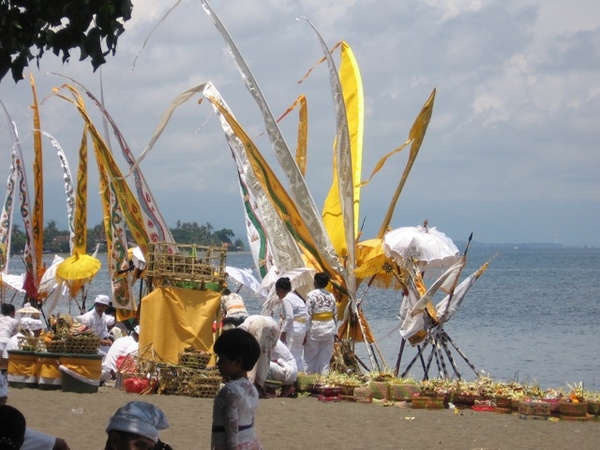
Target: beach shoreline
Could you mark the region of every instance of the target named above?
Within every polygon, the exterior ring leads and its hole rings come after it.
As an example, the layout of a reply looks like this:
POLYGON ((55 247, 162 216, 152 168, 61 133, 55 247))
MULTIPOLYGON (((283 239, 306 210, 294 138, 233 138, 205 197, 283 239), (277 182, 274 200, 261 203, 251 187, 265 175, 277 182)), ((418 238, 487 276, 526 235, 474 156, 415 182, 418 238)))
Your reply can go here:
MULTIPOLYGON (((434 411, 350 402, 324 403, 313 397, 262 399, 256 414, 256 430, 264 449, 327 449, 341 446, 345 449, 444 449, 451 450, 480 449, 497 449, 528 450, 533 448, 590 450, 597 448, 600 435, 600 422, 577 422, 534 420, 522 420, 516 415, 462 410, 457 413, 450 409, 434 411)), ((163 410, 170 424, 170 428, 161 432, 161 439, 171 445, 174 450, 209 448, 212 417, 212 399, 180 396, 131 394, 109 387, 100 387, 98 393, 93 394, 9 388, 8 403, 22 411, 30 428, 64 438, 72 450, 102 448, 106 440, 105 428, 111 415, 121 406, 130 401, 144 401, 155 404, 163 410)))

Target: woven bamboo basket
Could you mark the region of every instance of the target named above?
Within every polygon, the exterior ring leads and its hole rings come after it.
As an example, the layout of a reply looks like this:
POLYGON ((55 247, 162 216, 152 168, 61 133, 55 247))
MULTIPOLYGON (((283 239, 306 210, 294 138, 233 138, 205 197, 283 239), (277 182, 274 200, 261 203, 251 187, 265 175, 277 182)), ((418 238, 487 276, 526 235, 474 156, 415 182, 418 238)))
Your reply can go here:
POLYGON ((389 400, 390 396, 390 386, 389 382, 385 381, 372 381, 369 383, 369 387, 372 393, 372 398, 376 399, 389 400))
POLYGON ((65 347, 65 343, 63 339, 56 339, 49 341, 45 341, 45 347, 47 352, 54 353, 66 353, 65 347))
POLYGON ((414 409, 445 409, 445 401, 443 396, 428 396, 416 395, 411 398, 411 407, 414 409))
POLYGON ((26 351, 32 351, 30 352, 39 351, 43 351, 43 341, 36 337, 22 336, 17 337, 18 345, 19 350, 26 351))
POLYGON ((204 351, 198 350, 192 348, 188 348, 179 354, 179 365, 190 368, 199 369, 205 369, 211 358, 211 354, 204 351))
POLYGON ((199 369, 194 369, 177 366, 166 366, 158 368, 159 372, 159 393, 170 395, 180 395, 205 398, 212 398, 217 394, 223 379, 218 372, 199 369))
POLYGON ((100 338, 98 336, 90 334, 83 334, 79 335, 70 335, 66 337, 65 342, 65 353, 84 354, 93 354, 97 353, 99 346, 100 342, 100 338))
POLYGON ((561 401, 560 404, 560 412, 561 416, 581 417, 586 416, 588 407, 587 402, 579 402, 577 403, 561 401))
POLYGON ((317 374, 298 374, 295 384, 298 392, 306 392, 310 391, 315 384, 317 384, 319 377, 317 374))
POLYGON ((587 402, 588 408, 588 414, 592 414, 596 416, 600 416, 600 400, 596 401, 589 401, 587 402))
POLYGON ((370 388, 368 387, 355 387, 353 395, 355 400, 359 403, 371 403, 372 401, 372 392, 370 388))
POLYGON ((390 396, 393 400, 398 401, 406 401, 411 400, 412 396, 419 393, 420 389, 418 385, 414 384, 392 384, 390 388, 390 396))

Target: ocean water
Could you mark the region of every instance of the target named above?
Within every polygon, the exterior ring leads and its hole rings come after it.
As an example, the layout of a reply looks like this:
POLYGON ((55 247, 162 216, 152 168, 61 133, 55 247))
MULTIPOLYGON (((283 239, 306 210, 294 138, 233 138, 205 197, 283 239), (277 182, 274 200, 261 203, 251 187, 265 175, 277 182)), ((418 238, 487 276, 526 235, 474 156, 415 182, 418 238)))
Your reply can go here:
MULTIPOLYGON (((444 326, 447 334, 479 372, 484 372, 495 379, 506 381, 537 382, 544 388, 557 388, 582 381, 586 389, 600 390, 600 249, 528 249, 516 248, 499 252, 490 264, 488 269, 469 290, 459 310, 444 326)), ((363 306, 365 316, 376 339, 379 350, 374 349, 376 355, 382 355, 387 367, 395 367, 400 344, 397 315, 401 299, 398 291, 370 288, 364 297, 363 306)), ((469 250, 467 266, 463 272, 461 280, 476 270, 496 253, 487 249, 479 249, 475 242, 469 250)), ((97 294, 109 292, 110 286, 105 266, 105 255, 100 255, 103 267, 91 284, 88 293, 88 306, 97 294)), ((227 265, 243 268, 252 266, 252 259, 249 253, 232 253, 227 256, 227 265)), ((472 380, 477 376, 458 352, 450 347, 462 378, 472 380)), ((261 310, 258 299, 245 287, 239 293, 244 296, 249 311, 256 314, 261 310)), ((407 345, 402 356, 400 374, 404 371, 410 361, 416 354, 416 349, 407 345)), ((367 366, 371 367, 365 345, 357 342, 356 353, 367 366)), ((77 313, 78 309, 75 303, 59 305, 59 311, 77 313)), ((12 257, 10 273, 20 273, 20 259, 12 257)), ((424 374, 419 363, 408 373, 419 380, 424 374)), ((429 375, 436 376, 438 371, 433 362, 429 375)), ((18 305, 23 301, 18 295, 13 301, 18 305)), ((9 302, 13 294, 9 291, 5 295, 9 302)), ((53 255, 46 255, 49 264, 53 255)), ((426 349, 424 357, 430 356, 426 349)), ((433 303, 441 300, 441 295, 433 303)))

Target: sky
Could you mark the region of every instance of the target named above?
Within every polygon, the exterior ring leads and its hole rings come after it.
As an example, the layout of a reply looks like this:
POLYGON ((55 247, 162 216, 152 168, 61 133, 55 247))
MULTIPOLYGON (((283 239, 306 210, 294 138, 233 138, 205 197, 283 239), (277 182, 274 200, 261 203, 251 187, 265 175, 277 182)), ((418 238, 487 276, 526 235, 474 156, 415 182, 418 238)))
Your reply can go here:
MULTIPOLYGON (((465 241, 472 231, 474 241, 490 243, 550 243, 579 246, 600 246, 600 4, 595 0, 267 0, 211 0, 211 5, 235 41, 277 118, 302 94, 308 97, 309 127, 307 182, 316 205, 321 208, 331 182, 335 114, 326 65, 317 66, 305 82, 297 83, 322 56, 321 44, 303 16, 312 22, 330 47, 343 39, 351 46, 361 70, 365 100, 363 180, 369 176, 380 157, 406 141, 410 127, 434 87, 437 91, 432 118, 418 157, 397 204, 391 227, 418 226, 425 219, 454 240, 465 241)), ((165 17, 175 3, 162 0, 134 0, 133 18, 127 22, 116 53, 94 74, 89 60, 80 61, 77 50, 65 65, 49 51, 32 70, 40 99, 67 81, 55 72, 75 79, 101 97, 136 156, 146 147, 163 112, 181 91, 211 80, 276 172, 277 162, 265 134, 261 113, 243 82, 220 34, 197 0, 183 0, 165 17)), ((244 216, 235 167, 218 120, 208 103, 192 100, 176 110, 165 132, 140 166, 166 222, 209 222, 215 229, 228 228, 245 240, 244 216)), ((375 238, 406 163, 408 150, 395 155, 362 191, 360 215, 364 238, 375 238)), ((41 104, 42 129, 58 139, 75 171, 83 123, 70 104, 52 95, 41 104)), ((0 82, 0 97, 18 128, 26 165, 33 163, 31 89, 27 80, 15 84, 9 75, 0 82)), ((66 205, 60 165, 48 140, 44 142, 45 223, 52 219, 66 229, 66 205)), ((100 223, 101 213, 95 163, 89 162, 88 226, 100 223)), ((4 117, 0 123, 0 199, 4 193, 12 145, 4 117)), ((292 114, 280 125, 290 148, 295 149, 297 115, 292 114)), ((97 127, 103 125, 94 111, 97 127)))

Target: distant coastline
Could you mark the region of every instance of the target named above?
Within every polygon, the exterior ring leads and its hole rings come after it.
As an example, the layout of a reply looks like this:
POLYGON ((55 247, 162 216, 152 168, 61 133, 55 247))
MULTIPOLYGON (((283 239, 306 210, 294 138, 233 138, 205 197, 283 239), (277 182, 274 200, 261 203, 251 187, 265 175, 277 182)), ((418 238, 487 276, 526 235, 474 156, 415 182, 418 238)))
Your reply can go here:
MULTIPOLYGON (((567 245, 552 243, 487 243, 476 241, 472 241, 470 246, 482 249, 509 250, 520 249, 564 249, 573 248, 582 249, 580 248, 589 249, 600 248, 600 247, 592 245, 567 245)), ((466 247, 467 241, 454 240, 454 242, 459 249, 463 249, 466 247)))

